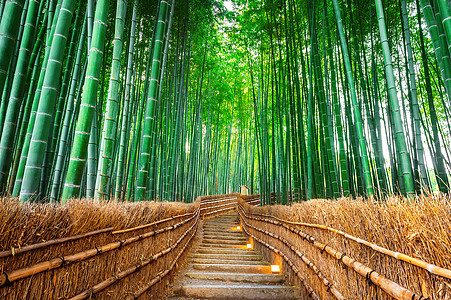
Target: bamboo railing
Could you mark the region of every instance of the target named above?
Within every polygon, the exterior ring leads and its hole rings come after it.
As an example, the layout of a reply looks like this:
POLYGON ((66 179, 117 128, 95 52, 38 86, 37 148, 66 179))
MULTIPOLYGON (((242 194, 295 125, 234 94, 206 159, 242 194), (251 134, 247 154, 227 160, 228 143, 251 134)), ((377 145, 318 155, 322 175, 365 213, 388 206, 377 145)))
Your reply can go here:
MULTIPOLYGON (((48 298, 58 298, 85 299, 95 296, 100 298, 123 299, 137 299, 142 297, 161 298, 166 292, 167 280, 187 252, 197 231, 200 220, 235 210, 239 194, 229 194, 225 195, 205 196, 197 198, 194 204, 187 204, 187 210, 194 205, 195 210, 134 227, 115 230, 111 227, 72 236, 64 237, 0 252, 0 289, 0 299, 27 298, 31 299, 48 298), (78 243, 76 252, 72 247, 74 242, 78 243)), ((259 198, 247 201, 252 205, 259 204, 259 198)))
POLYGON ((323 225, 298 222, 294 222, 281 219, 274 216, 264 215, 254 213, 253 215, 274 219, 272 220, 276 221, 271 223, 288 228, 290 224, 291 225, 314 228, 328 231, 342 236, 359 244, 367 246, 373 250, 398 260, 403 261, 410 264, 421 268, 427 271, 432 274, 440 276, 446 278, 451 279, 451 270, 447 269, 431 264, 419 259, 409 256, 405 254, 390 250, 373 243, 371 243, 363 239, 355 237, 342 231, 323 225))
MULTIPOLYGON (((341 293, 330 280, 328 280, 322 272, 302 253, 298 250, 291 244, 287 240, 282 237, 272 233, 249 224, 246 220, 250 218, 246 214, 241 206, 238 206, 238 211, 241 221, 244 225, 244 231, 254 239, 262 243, 267 247, 284 258, 292 269, 296 268, 295 265, 282 251, 275 248, 257 237, 251 233, 248 229, 249 228, 262 233, 275 239, 279 240, 286 245, 288 249, 295 253, 299 258, 304 263, 310 268, 321 281, 327 289, 334 297, 336 299, 342 300, 345 299, 341 293)), ((302 279, 304 286, 306 285, 305 280, 306 279, 302 279)), ((295 271, 296 275, 298 275, 300 271, 295 271)))
MULTIPOLYGON (((73 300, 86 299, 106 288, 117 281, 122 279, 145 266, 157 260, 161 257, 177 248, 182 241, 187 235, 193 231, 195 233, 197 229, 198 222, 199 216, 199 211, 198 209, 194 215, 196 218, 191 226, 174 244, 167 248, 157 253, 146 259, 141 259, 141 261, 127 269, 111 277, 75 296, 71 298, 73 300)), ((185 246, 180 252, 177 257, 180 257, 181 253, 185 250, 185 246)), ((194 235, 195 234, 191 234, 191 236, 187 243, 187 245, 194 235)), ((163 272, 169 273, 168 269, 163 272)), ((189 221, 192 220, 192 217, 187 220, 189 221)))
POLYGON ((33 244, 19 248, 11 248, 10 250, 2 251, 0 253, 0 258, 8 257, 9 256, 14 256, 23 253, 54 245, 60 244, 85 238, 100 234, 109 232, 113 230, 113 226, 108 228, 102 229, 85 233, 83 234, 62 238, 50 240, 45 242, 33 244))
MULTIPOLYGON (((4 285, 42 272, 51 270, 70 264, 82 261, 87 259, 134 243, 153 236, 169 231, 173 230, 181 226, 195 218, 199 213, 199 209, 197 209, 195 214, 187 219, 173 225, 159 229, 154 231, 150 231, 141 235, 134 236, 130 238, 101 246, 71 255, 67 256, 63 256, 29 266, 24 268, 11 271, 7 271, 0 275, 0 287, 4 285)), ((175 218, 168 218, 171 220, 175 218)))
MULTIPOLYGON (((320 288, 317 284, 308 283, 307 286, 314 286, 316 294, 323 295, 327 292, 332 294, 337 299, 344 299, 342 293, 338 290, 341 286, 335 286, 330 280, 325 278, 324 271, 334 268, 336 266, 324 266, 322 272, 312 260, 306 258, 306 253, 302 253, 300 247, 294 245, 300 241, 304 241, 312 245, 317 252, 308 255, 317 256, 322 256, 326 255, 343 267, 349 269, 362 278, 361 283, 365 283, 369 286, 375 286, 385 293, 389 297, 396 299, 410 300, 429 299, 429 298, 417 294, 380 274, 373 269, 354 259, 346 253, 341 252, 327 244, 328 242, 321 242, 311 235, 305 233, 295 226, 315 228, 332 232, 366 246, 377 252, 416 266, 422 268, 426 268, 429 273, 445 277, 451 271, 427 263, 418 259, 413 259, 406 255, 392 251, 347 234, 341 231, 321 225, 294 222, 283 220, 274 216, 255 213, 249 211, 244 203, 239 201, 238 210, 244 232, 253 240, 281 256, 296 275, 298 275, 300 265, 304 263, 326 288, 320 288), (286 255, 287 251, 291 252, 291 256, 286 255), (279 234, 275 233, 278 230, 279 234)), ((306 287, 306 289, 311 297, 311 292, 306 287)), ((301 282, 306 286, 302 277, 301 282)), ((341 288, 346 289, 343 285, 341 288)))

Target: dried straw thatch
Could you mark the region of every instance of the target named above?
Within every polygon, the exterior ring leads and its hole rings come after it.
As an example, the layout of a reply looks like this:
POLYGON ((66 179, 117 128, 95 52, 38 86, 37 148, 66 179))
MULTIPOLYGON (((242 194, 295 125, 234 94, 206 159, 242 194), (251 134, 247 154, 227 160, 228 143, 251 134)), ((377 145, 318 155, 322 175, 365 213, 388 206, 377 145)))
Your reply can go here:
MULTIPOLYGON (((158 202, 148 202, 126 203, 114 201, 101 201, 73 200, 64 205, 54 204, 21 203, 15 199, 3 198, 0 202, 0 249, 4 255, 0 255, 0 274, 4 275, 11 271, 83 252, 90 249, 100 249, 104 246, 138 237, 137 241, 102 253, 96 253, 92 257, 18 280, 0 288, 0 299, 62 299, 74 296, 134 266, 141 264, 152 257, 161 258, 146 264, 134 272, 97 293, 99 298, 120 299, 127 295, 132 295, 166 270, 180 257, 189 243, 191 235, 187 233, 191 227, 194 234, 198 218, 194 218, 194 213, 199 205, 199 201, 193 204, 158 202), (91 232, 99 229, 107 229, 102 232, 86 237, 51 245, 21 253, 17 250, 29 245, 91 232), (158 222, 154 225, 125 232, 112 234, 111 230, 121 230, 151 223, 168 218, 165 222, 158 222), (179 215, 186 215, 180 218, 170 218, 179 215), (156 232, 147 237, 143 238, 150 232, 156 232)), ((159 299, 165 292, 165 287, 170 277, 162 277, 145 296, 159 299)))
MULTIPOLYGON (((313 200, 289 206, 266 206, 257 208, 241 203, 247 213, 261 219, 262 215, 273 216, 282 220, 292 221, 286 227, 267 222, 250 219, 249 223, 253 226, 263 229, 291 243, 298 252, 304 254, 337 288, 348 299, 393 299, 379 288, 325 251, 319 249, 310 241, 287 229, 287 227, 292 227, 330 248, 359 262, 381 275, 418 295, 432 299, 451 299, 451 280, 431 273, 427 270, 379 252, 363 244, 327 229, 312 225, 317 224, 327 226, 393 251, 405 254, 446 269, 451 269, 451 198, 444 196, 423 196, 413 201, 398 197, 391 197, 382 203, 358 200, 340 199, 336 201, 322 200, 313 200)), ((251 230, 257 236, 277 249, 286 252, 299 268, 311 286, 316 288, 322 299, 335 299, 321 283, 321 279, 298 257, 279 239, 251 230)), ((271 260, 279 259, 271 250, 257 243, 257 247, 271 260)), ((267 220, 277 220, 268 216, 267 220)))

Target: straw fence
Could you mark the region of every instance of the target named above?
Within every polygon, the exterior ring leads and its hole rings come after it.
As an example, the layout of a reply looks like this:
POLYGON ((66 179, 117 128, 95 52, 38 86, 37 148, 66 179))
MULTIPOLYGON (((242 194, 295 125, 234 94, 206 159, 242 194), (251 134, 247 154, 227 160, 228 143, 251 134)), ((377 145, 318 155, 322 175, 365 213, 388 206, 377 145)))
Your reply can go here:
POLYGON ((200 219, 227 212, 236 208, 238 194, 227 195, 198 197, 193 204, 158 202, 125 203, 112 201, 108 202, 97 202, 85 200, 74 200, 65 205, 21 203, 14 199, 0 199, 0 299, 87 299, 92 297, 114 299, 163 298, 173 272, 182 262, 196 233, 200 219))
POLYGON ((198 197, 193 204, 158 202, 125 203, 119 202, 97 202, 85 200, 74 200, 65 205, 21 203, 14 199, 0 199, 0 299, 86 299, 94 296, 100 299, 162 299, 175 271, 182 264, 202 219, 238 209, 243 229, 256 248, 268 261, 281 264, 292 283, 303 287, 303 298, 320 299, 451 299, 451 200, 445 196, 421 197, 411 203, 395 197, 390 198, 382 204, 376 202, 341 199, 337 201, 315 200, 291 206, 278 205, 259 207, 260 195, 241 196, 237 194, 198 197))
POLYGON ((406 202, 402 199, 394 197, 389 199, 383 204, 373 202, 344 199, 336 201, 316 200, 290 206, 267 206, 256 208, 246 204, 243 200, 248 201, 247 195, 238 200, 238 209, 244 231, 257 249, 269 261, 281 264, 283 269, 288 273, 293 284, 305 287, 303 298, 323 299, 451 299, 451 200, 445 197, 421 197, 413 202, 406 202))

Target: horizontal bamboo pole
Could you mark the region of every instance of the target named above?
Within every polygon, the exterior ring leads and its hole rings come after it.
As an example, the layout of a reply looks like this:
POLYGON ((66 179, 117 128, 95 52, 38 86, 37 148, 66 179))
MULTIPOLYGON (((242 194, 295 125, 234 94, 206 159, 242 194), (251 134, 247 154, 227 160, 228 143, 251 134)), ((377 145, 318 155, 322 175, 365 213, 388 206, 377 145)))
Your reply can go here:
POLYGON ((113 226, 108 228, 102 229, 81 234, 73 236, 66 237, 50 240, 43 242, 30 245, 18 248, 12 248, 8 250, 0 252, 0 258, 2 258, 10 256, 14 256, 18 254, 34 250, 53 245, 59 244, 84 238, 103 233, 109 232, 113 230, 113 226))
POLYGON ((246 221, 242 216, 242 210, 241 206, 239 209, 239 213, 243 223, 247 226, 266 235, 279 240, 287 246, 294 253, 314 272, 324 285, 327 289, 335 298, 340 300, 344 300, 346 298, 342 294, 331 281, 327 279, 323 273, 303 254, 298 250, 290 243, 282 237, 262 229, 256 227, 246 222, 246 221))
POLYGON ((75 296, 69 299, 74 300, 88 299, 93 295, 103 290, 118 281, 137 271, 138 270, 151 263, 158 260, 159 258, 175 249, 194 227, 198 225, 199 215, 197 213, 197 218, 191 227, 171 246, 155 254, 148 259, 142 260, 136 264, 129 268, 107 279, 75 296))
POLYGON ((138 226, 131 228, 121 230, 113 231, 112 234, 114 234, 112 235, 125 233, 142 229, 157 225, 173 220, 177 219, 196 214, 196 213, 199 208, 199 206, 196 210, 190 213, 182 214, 183 215, 178 215, 168 218, 151 223, 138 226))
POLYGON ((232 205, 233 207, 230 208, 234 208, 236 206, 236 202, 232 202, 230 203, 222 204, 213 206, 205 207, 201 208, 200 210, 202 211, 210 209, 214 209, 216 208, 228 206, 232 205))
MULTIPOLYGON (((323 253, 325 252, 332 256, 335 260, 341 261, 348 267, 360 275, 370 280, 374 284, 380 288, 389 295, 398 300, 424 300, 428 299, 409 290, 386 278, 372 269, 329 246, 318 241, 313 237, 300 231, 299 229, 293 228, 285 224, 284 226, 304 239, 312 244, 323 253)), ((283 225, 283 222, 268 219, 264 219, 248 216, 242 207, 240 206, 246 219, 252 219, 277 225, 283 225)))
POLYGON ((197 197, 196 200, 197 201, 203 202, 211 200, 215 200, 227 198, 236 197, 240 197, 240 194, 238 193, 231 193, 229 194, 219 195, 201 196, 197 197))
POLYGON ((232 210, 236 208, 234 207, 230 207, 232 208, 227 208, 214 211, 205 213, 202 214, 202 217, 206 217, 204 216, 212 214, 217 213, 223 213, 221 212, 232 210))
POLYGON ((64 256, 56 258, 12 271, 6 271, 0 274, 0 287, 10 282, 12 282, 46 271, 61 267, 65 265, 85 260, 89 258, 121 247, 149 237, 157 235, 163 232, 172 230, 183 225, 191 220, 199 214, 199 210, 198 209, 196 215, 176 224, 155 231, 151 231, 144 234, 132 237, 122 241, 110 243, 106 245, 74 254, 72 255, 64 256))
POLYGON ((355 237, 344 232, 324 225, 306 223, 294 222, 281 219, 274 216, 252 213, 248 214, 264 217, 268 217, 283 223, 293 225, 308 227, 312 228, 316 228, 328 231, 338 234, 350 240, 354 241, 358 243, 366 246, 378 252, 419 267, 428 271, 429 273, 451 279, 451 270, 440 267, 433 264, 428 263, 422 260, 409 256, 408 255, 390 250, 373 243, 366 241, 366 240, 355 237))
POLYGON ((225 198, 211 199, 203 201, 201 201, 201 206, 210 204, 211 203, 223 202, 230 201, 235 201, 236 203, 237 197, 231 197, 229 198, 225 198))
POLYGON ((258 198, 256 199, 250 199, 244 200, 245 202, 249 204, 251 202, 258 202, 256 201, 260 202, 260 199, 258 198))

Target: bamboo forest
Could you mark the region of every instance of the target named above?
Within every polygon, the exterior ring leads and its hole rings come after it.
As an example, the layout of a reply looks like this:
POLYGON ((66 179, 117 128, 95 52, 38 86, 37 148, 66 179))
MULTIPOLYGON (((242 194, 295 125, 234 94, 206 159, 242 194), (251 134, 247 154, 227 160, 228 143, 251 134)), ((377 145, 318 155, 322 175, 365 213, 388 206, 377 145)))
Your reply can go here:
POLYGON ((197 196, 236 193, 245 184, 253 194, 260 193, 264 204, 287 204, 315 198, 357 197, 383 199, 389 195, 402 195, 410 199, 423 194, 449 193, 451 164, 451 2, 444 0, 226 0, 86 0, 0 0, 0 192, 23 201, 64 202, 71 198, 118 199, 125 201, 156 200, 192 202, 197 196))
POLYGON ((91 299, 124 300, 146 299, 287 300, 302 299, 325 300, 451 300, 451 0, 0 0, 0 299, 91 299))

